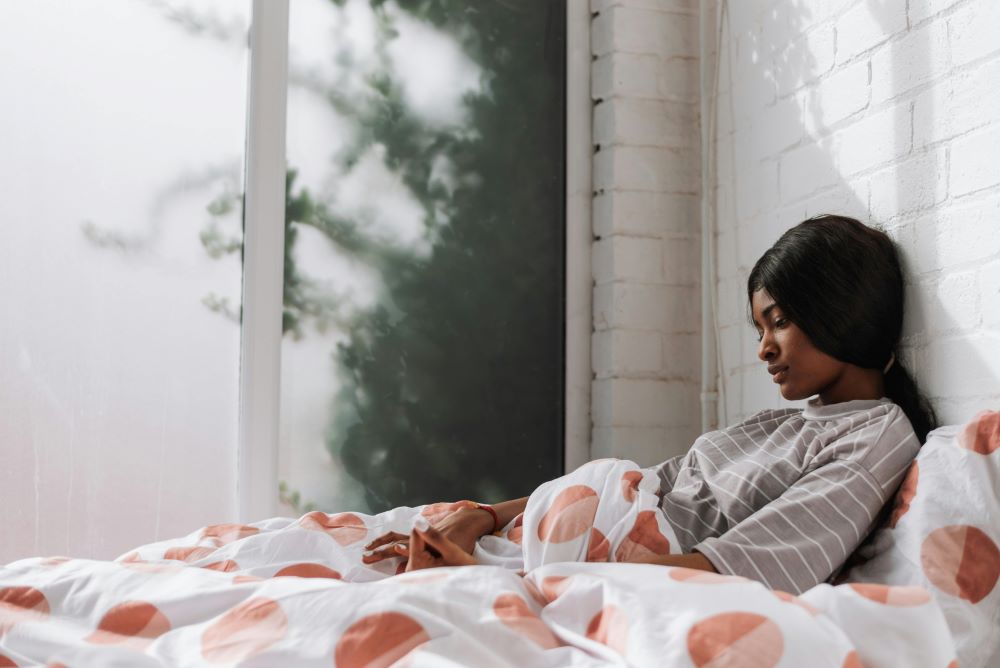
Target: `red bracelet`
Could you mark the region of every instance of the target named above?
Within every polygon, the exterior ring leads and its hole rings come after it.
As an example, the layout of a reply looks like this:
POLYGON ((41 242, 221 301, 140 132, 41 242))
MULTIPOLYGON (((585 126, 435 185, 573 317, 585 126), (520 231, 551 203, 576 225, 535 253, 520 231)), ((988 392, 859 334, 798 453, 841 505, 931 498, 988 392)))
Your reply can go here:
POLYGON ((487 511, 492 517, 494 522, 492 531, 490 533, 496 534, 500 529, 500 525, 498 515, 494 508, 491 505, 470 501, 465 502, 470 504, 468 507, 487 511))

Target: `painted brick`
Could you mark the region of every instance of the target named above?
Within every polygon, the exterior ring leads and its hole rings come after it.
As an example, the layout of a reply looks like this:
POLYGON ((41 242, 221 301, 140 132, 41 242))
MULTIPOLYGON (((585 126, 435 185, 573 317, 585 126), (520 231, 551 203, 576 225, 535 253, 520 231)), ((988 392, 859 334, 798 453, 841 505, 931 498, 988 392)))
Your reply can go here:
POLYGON ((606 458, 611 457, 629 460, 643 467, 653 466, 661 463, 670 458, 685 454, 697 436, 697 425, 669 427, 595 427, 593 431, 593 446, 592 457, 597 458, 606 458))
POLYGON ((944 81, 922 93, 915 99, 913 113, 913 133, 915 146, 922 146, 956 137, 996 120, 994 115, 982 111, 1000 109, 1000 87, 983 83, 1000 81, 1000 58, 987 62, 969 71, 950 76, 944 81))
POLYGON ((700 198, 696 195, 633 191, 610 190, 595 197, 593 204, 594 234, 601 237, 616 234, 642 235, 659 238, 666 234, 683 234, 698 233, 700 217, 700 198))
MULTIPOLYGON (((938 271, 947 271, 957 266, 1000 257, 1000 197, 993 196, 966 205, 936 212, 915 224, 916 238, 915 269, 922 274, 938 271)), ((996 306, 984 304, 985 309, 996 306)))
MULTIPOLYGON (((759 51, 750 46, 740 43, 734 53, 734 67, 732 83, 733 100, 739 100, 740 104, 733 104, 734 121, 738 126, 740 119, 749 119, 752 112, 775 101, 777 94, 777 86, 773 69, 768 62, 760 57, 759 51)), ((720 75, 720 81, 731 81, 727 78, 723 80, 720 75)))
POLYGON ((866 178, 839 185, 818 195, 784 208, 777 213, 777 229, 785 230, 810 217, 827 213, 844 215, 856 218, 867 223, 880 221, 871 221, 869 206, 869 185, 866 178))
POLYGON ((872 175, 870 179, 871 189, 870 206, 871 214, 876 221, 886 222, 897 216, 909 214, 941 203, 947 195, 947 177, 945 167, 945 149, 936 149, 910 158, 902 162, 894 164, 872 175))
MULTIPOLYGON (((669 12, 683 12, 688 13, 698 11, 698 0, 590 0, 591 12, 602 12, 612 7, 624 7, 636 9, 645 9, 669 12)), ((580 0, 569 0, 575 2, 580 0)))
POLYGON ((749 415, 765 409, 774 408, 778 403, 781 397, 778 388, 767 373, 763 364, 759 364, 743 374, 740 379, 741 405, 741 412, 749 415))
POLYGON ((878 104, 897 98, 915 87, 943 77, 950 67, 949 56, 950 50, 946 26, 939 22, 930 22, 923 27, 908 33, 900 39, 885 45, 872 55, 872 102, 878 104))
POLYGON ((1000 153, 1000 123, 986 130, 964 136, 953 143, 951 147, 950 178, 952 195, 958 197, 982 189, 1000 184, 1000 163, 997 158, 1000 153))
POLYGON ((776 207, 779 202, 779 192, 778 161, 764 161, 743 172, 737 182, 737 201, 738 211, 741 216, 752 216, 758 213, 768 211, 776 207))
POLYGON ((612 53, 596 59, 592 65, 591 95, 596 99, 618 96, 658 99, 697 103, 699 95, 699 68, 697 58, 662 58, 658 55, 622 53, 612 53))
POLYGON ((661 339, 662 353, 662 366, 661 371, 663 378, 671 380, 687 380, 693 382, 700 382, 701 370, 701 338, 699 334, 663 335, 661 339))
POLYGON ((841 129, 834 137, 834 152, 837 168, 843 175, 853 175, 900 158, 911 151, 911 129, 912 117, 909 103, 902 103, 861 119, 841 129))
POLYGON ((968 4, 949 17, 947 23, 951 58, 954 65, 961 65, 1000 52, 1000 42, 997 38, 997 29, 1000 24, 1000 3, 989 0, 981 0, 968 4))
POLYGON ((698 155, 693 150, 632 146, 621 146, 609 151, 601 151, 595 154, 593 166, 594 187, 600 190, 618 189, 678 193, 697 193, 700 183, 700 171, 698 155))
POLYGON ((743 343, 742 338, 748 335, 746 328, 738 325, 720 327, 719 340, 719 344, 721 356, 720 369, 731 369, 741 366, 745 363, 742 356, 742 351, 743 343))
POLYGON ((794 145, 803 139, 805 132, 802 119, 803 112, 797 99, 780 100, 772 106, 764 107, 752 116, 750 123, 749 142, 750 157, 758 160, 776 155, 780 151, 794 145))
POLYGON ((927 329, 928 333, 938 333, 952 330, 975 329, 980 323, 980 302, 978 288, 978 272, 972 271, 943 275, 935 290, 927 329))
POLYGON ((846 12, 836 21, 837 43, 837 62, 842 63, 852 59, 887 41, 894 35, 905 30, 907 26, 906 4, 901 2, 875 3, 862 2, 846 12))
POLYGON ((600 378, 627 376, 655 376, 661 373, 663 366, 662 354, 663 350, 661 333, 653 331, 619 330, 595 331, 592 336, 592 361, 594 373, 600 378))
POLYGON ((983 325, 993 331, 993 333, 1000 334, 1000 259, 984 265, 978 270, 979 294, 983 307, 982 311, 983 325))
POLYGON ((831 159, 832 140, 826 139, 819 142, 812 142, 787 153, 780 160, 779 189, 781 200, 785 203, 811 195, 840 181, 840 174, 831 159))
POLYGON ((746 285, 741 276, 719 281, 717 289, 717 311, 720 324, 728 326, 745 322, 746 285))
POLYGON ((592 20, 591 48, 594 55, 601 56, 614 52, 651 54, 663 57, 680 57, 697 58, 698 22, 695 16, 667 13, 620 6, 612 6, 599 14, 592 20))
POLYGON ((807 99, 803 100, 803 108, 819 112, 804 114, 806 121, 805 129, 812 134, 828 129, 847 118, 863 110, 868 106, 870 98, 869 77, 869 62, 865 60, 845 67, 834 72, 809 90, 807 99))
POLYGON ((996 351, 1000 350, 1000 334, 978 334, 944 339, 935 339, 928 344, 925 355, 925 389, 933 397, 964 397, 997 393, 997 380, 1000 376, 1000 357, 996 351))
POLYGON ((823 25, 800 37, 796 38, 776 60, 777 64, 773 68, 779 97, 783 97, 804 85, 821 77, 832 69, 835 59, 835 39, 833 25, 823 25))
POLYGON ((604 284, 619 280, 653 283, 662 283, 664 278, 663 265, 663 257, 660 244, 647 238, 614 235, 593 243, 592 252, 592 273, 596 284, 604 284))
POLYGON ((665 284, 678 286, 695 286, 699 284, 701 265, 701 244, 700 237, 668 237, 662 241, 662 279, 665 284))
POLYGON ((592 413, 595 426, 602 427, 618 426, 627 427, 642 426, 669 427, 675 424, 678 415, 699 415, 697 391, 693 391, 694 383, 658 380, 609 378, 595 380, 592 385, 592 413))
POLYGON ((593 129, 595 143, 603 145, 622 144, 697 149, 701 143, 698 129, 698 109, 694 104, 651 99, 619 98, 610 98, 595 106, 593 129))
POLYGON ((594 319, 595 329, 621 328, 654 330, 664 333, 697 333, 700 327, 699 304, 699 293, 696 288, 643 284, 614 283, 594 286, 594 319))
POLYGON ((930 17, 935 15, 948 9, 961 0, 908 0, 908 12, 911 25, 915 25, 930 17))

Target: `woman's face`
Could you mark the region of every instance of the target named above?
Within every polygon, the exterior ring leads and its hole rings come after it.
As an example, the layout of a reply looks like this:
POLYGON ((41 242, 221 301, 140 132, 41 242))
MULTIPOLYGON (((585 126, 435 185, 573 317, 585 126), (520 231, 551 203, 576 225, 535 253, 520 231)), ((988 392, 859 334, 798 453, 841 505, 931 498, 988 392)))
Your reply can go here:
POLYGON ((863 397, 858 396, 853 370, 858 368, 828 355, 814 346, 806 334, 783 313, 781 308, 765 290, 757 290, 752 296, 751 304, 753 321, 760 339, 757 356, 765 362, 774 382, 778 384, 782 396, 788 400, 804 399, 818 394, 825 405, 863 397))

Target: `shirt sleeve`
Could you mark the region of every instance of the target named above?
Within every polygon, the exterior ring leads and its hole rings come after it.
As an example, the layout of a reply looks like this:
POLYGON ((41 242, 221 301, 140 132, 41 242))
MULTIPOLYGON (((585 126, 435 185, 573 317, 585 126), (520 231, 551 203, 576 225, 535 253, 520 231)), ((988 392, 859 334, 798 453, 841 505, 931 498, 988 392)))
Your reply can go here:
POLYGON ((737 575, 761 581, 771 588, 797 594, 826 580, 839 568, 867 534, 881 508, 887 499, 887 494, 868 471, 854 460, 837 459, 806 474, 777 498, 717 538, 709 538, 692 548, 705 556, 720 573, 737 575))

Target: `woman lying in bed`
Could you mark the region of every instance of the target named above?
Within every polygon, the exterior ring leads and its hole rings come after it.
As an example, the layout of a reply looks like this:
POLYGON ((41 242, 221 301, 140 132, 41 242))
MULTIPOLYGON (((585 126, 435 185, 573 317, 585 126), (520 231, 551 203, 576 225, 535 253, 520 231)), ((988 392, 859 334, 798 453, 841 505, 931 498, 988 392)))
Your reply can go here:
MULTIPOLYGON (((741 423, 699 436, 688 453, 658 466, 660 508, 684 554, 644 555, 635 560, 747 577, 784 591, 802 591, 831 577, 870 531, 934 423, 934 416, 895 354, 903 319, 903 281, 896 250, 887 235, 844 216, 822 216, 807 220, 786 232, 757 262, 748 279, 749 310, 759 339, 758 354, 786 400, 810 399, 805 409, 764 410, 741 423)), ((477 539, 507 525, 526 509, 527 497, 490 506, 470 503, 423 530, 385 534, 366 546, 365 564, 400 555, 408 559, 407 569, 476 564, 473 554, 477 539)))

